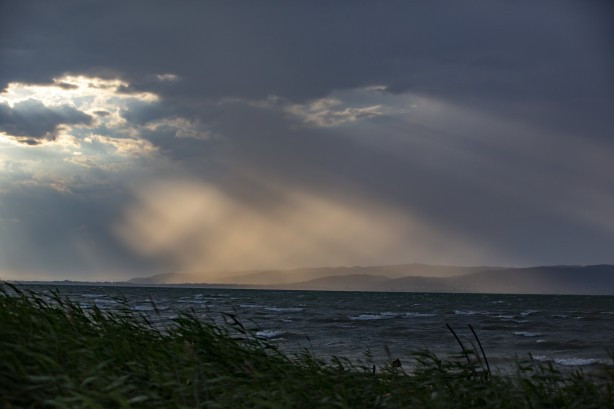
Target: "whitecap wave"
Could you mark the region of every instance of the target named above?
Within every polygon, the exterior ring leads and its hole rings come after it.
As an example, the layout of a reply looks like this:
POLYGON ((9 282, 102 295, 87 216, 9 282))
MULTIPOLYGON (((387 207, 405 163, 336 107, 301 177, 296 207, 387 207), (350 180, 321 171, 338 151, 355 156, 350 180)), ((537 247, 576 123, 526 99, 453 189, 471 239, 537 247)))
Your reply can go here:
POLYGON ((534 355, 533 358, 534 360, 542 362, 553 362, 559 365, 566 366, 588 366, 604 362, 598 359, 588 358, 578 358, 574 357, 566 358, 551 358, 544 355, 534 355))
POLYGON ((266 339, 270 339, 277 338, 286 333, 284 332, 286 331, 278 330, 263 330, 256 332, 256 337, 266 339))
POLYGON ((600 361, 596 359, 572 358, 555 358, 552 360, 556 363, 560 365, 567 366, 587 366, 595 364, 600 362, 600 361))
POLYGON ((496 318, 500 318, 506 320, 510 320, 514 318, 516 316, 512 315, 498 314, 499 315, 494 315, 491 317, 496 318))

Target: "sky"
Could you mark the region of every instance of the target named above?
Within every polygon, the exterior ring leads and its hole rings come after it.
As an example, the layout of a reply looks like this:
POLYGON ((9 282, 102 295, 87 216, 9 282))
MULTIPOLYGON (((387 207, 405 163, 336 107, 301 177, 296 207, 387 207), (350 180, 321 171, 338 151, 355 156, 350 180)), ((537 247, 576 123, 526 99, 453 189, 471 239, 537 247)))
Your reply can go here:
POLYGON ((513 266, 614 263, 614 24, 614 7, 610 1, 259 1, 187 1, 5 0, 0 3, 0 279, 118 280, 166 272, 204 272, 274 268, 413 263, 513 266))

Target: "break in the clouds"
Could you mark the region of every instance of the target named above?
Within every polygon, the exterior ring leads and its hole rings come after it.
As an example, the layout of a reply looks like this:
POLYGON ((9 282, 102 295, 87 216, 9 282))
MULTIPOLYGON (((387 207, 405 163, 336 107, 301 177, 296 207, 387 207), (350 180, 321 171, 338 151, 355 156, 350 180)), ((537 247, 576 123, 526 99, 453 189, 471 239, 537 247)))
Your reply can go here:
POLYGON ((35 1, 3 1, 0 8, 0 272, 3 278, 124 278, 149 272, 410 262, 511 265, 613 262, 614 210, 614 76, 612 6, 607 2, 546 1, 542 2, 281 2, 35 1))

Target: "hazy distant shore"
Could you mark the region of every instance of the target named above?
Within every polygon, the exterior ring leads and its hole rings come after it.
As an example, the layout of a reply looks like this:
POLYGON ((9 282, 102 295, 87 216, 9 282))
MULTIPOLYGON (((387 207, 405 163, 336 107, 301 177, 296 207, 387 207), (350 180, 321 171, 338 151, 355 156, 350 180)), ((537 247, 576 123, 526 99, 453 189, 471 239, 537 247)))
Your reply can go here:
POLYGON ((286 270, 265 270, 246 272, 232 272, 203 274, 195 273, 188 274, 170 273, 113 282, 94 282, 65 280, 59 281, 20 281, 24 283, 38 284, 112 285, 125 286, 178 286, 212 288, 274 289, 285 290, 353 291, 406 292, 461 293, 562 294, 614 295, 614 265, 566 266, 543 266, 518 268, 502 267, 469 267, 437 266, 421 264, 405 264, 388 266, 317 268, 309 268, 286 270), (211 275, 219 277, 215 280, 204 278, 211 275))

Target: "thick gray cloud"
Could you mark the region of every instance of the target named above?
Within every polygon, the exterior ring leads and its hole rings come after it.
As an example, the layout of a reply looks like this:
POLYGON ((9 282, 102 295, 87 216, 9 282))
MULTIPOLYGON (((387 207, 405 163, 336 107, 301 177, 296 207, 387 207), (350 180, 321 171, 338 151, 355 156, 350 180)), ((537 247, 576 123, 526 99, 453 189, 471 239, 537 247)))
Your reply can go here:
POLYGON ((3 2, 2 18, 3 72, 7 73, 5 80, 44 81, 64 72, 92 72, 125 77, 137 86, 180 97, 226 96, 263 97, 273 94, 295 99, 323 96, 335 89, 382 83, 397 91, 412 90, 432 93, 507 96, 530 95, 541 98, 611 96, 612 86, 611 26, 612 8, 609 2, 474 2, 470 5, 451 2, 436 6, 426 2, 343 2, 327 3, 239 2, 86 2, 67 0, 50 3, 45 1, 3 2), (159 81, 155 74, 175 73, 183 80, 174 82, 159 81), (60 29, 56 21, 65 22, 60 29))
MULTIPOLYGON (((6 1, 0 5, 0 87, 17 82, 50 83, 66 74, 93 76, 126 81, 119 91, 156 93, 157 101, 128 100, 104 124, 75 136, 81 144, 70 163, 88 164, 103 182, 110 177, 100 163, 89 165, 86 147, 115 147, 138 140, 145 152, 156 151, 157 166, 141 165, 141 172, 199 180, 257 208, 283 200, 277 190, 315 192, 325 197, 366 198, 401 209, 439 232, 426 241, 448 234, 483 250, 480 256, 448 256, 443 244, 419 260, 412 255, 405 261, 524 264, 613 262, 614 226, 610 220, 614 196, 614 139, 614 55, 613 7, 610 2, 531 1, 445 2, 222 2, 6 1)), ((68 107, 29 107, 0 105, 0 121, 3 131, 32 142, 52 136, 59 125, 89 122, 85 114, 68 107)), ((96 209, 107 209, 97 231, 109 260, 127 249, 114 242, 111 226, 129 200, 132 176, 126 171, 111 201, 99 197, 96 209)), ((93 202, 73 200, 74 190, 63 198, 71 212, 94 219, 93 202)), ((0 195, 19 198, 7 181, 0 195)), ((40 190, 40 204, 57 191, 40 190)), ((24 228, 24 242, 41 234, 24 228)), ((17 271, 23 256, 18 256, 10 269, 17 271)), ((20 213, 4 219, 29 219, 20 213)), ((43 231, 46 224, 40 219, 35 224, 43 231)))
POLYGON ((32 99, 17 103, 12 107, 5 103, 0 103, 0 132, 4 132, 9 135, 22 142, 32 145, 40 143, 44 140, 54 140, 59 127, 64 124, 86 124, 90 123, 92 118, 88 115, 76 109, 66 105, 58 107, 46 107, 42 102, 32 99))

